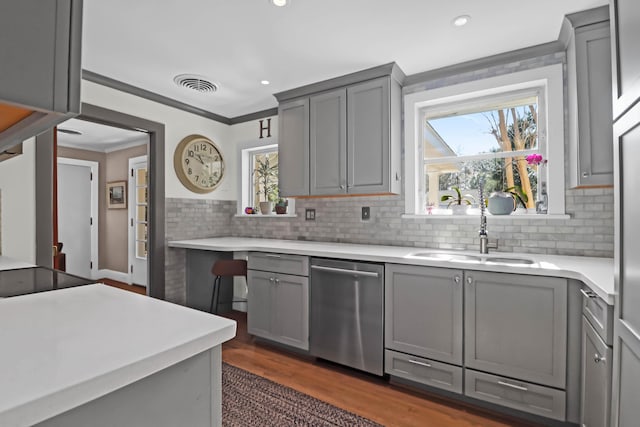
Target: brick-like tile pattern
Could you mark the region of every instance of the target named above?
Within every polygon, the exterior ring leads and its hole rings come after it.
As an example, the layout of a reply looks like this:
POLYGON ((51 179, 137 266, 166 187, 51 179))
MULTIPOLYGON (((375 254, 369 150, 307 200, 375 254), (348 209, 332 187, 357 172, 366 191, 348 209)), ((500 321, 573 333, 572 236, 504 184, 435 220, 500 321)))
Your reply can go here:
MULTIPOLYGON (((168 198, 165 203, 166 225, 165 241, 188 239, 227 236, 231 234, 231 218, 235 213, 236 201, 203 200, 168 198)), ((185 305, 186 299, 185 273, 186 257, 186 249, 170 248, 165 243, 165 298, 169 301, 185 305)))

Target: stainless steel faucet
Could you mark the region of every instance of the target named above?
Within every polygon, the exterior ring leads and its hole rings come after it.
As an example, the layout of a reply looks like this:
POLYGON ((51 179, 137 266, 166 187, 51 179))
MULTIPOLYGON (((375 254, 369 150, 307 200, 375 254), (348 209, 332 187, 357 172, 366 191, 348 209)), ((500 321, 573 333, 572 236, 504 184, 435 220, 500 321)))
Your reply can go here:
POLYGON ((480 254, 488 254, 489 250, 487 228, 485 208, 484 193, 484 188, 485 180, 480 178, 479 185, 479 193, 480 215, 480 228, 479 232, 480 242, 480 254))

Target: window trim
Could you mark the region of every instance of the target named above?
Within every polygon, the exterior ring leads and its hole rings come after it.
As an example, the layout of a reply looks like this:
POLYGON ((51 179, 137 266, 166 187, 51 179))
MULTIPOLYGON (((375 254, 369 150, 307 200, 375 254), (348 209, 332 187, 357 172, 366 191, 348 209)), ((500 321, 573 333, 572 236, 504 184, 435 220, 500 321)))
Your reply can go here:
POLYGON ((539 89, 538 109, 546 99, 545 112, 546 134, 540 134, 538 143, 540 151, 549 161, 547 166, 548 192, 548 215, 565 215, 564 166, 565 133, 564 128, 564 89, 562 63, 547 66, 429 90, 404 95, 405 169, 405 214, 429 216, 421 209, 421 188, 423 179, 424 161, 418 153, 422 151, 421 126, 424 108, 432 106, 445 106, 454 102, 469 100, 476 100, 489 96, 493 97, 502 93, 511 92, 539 89))

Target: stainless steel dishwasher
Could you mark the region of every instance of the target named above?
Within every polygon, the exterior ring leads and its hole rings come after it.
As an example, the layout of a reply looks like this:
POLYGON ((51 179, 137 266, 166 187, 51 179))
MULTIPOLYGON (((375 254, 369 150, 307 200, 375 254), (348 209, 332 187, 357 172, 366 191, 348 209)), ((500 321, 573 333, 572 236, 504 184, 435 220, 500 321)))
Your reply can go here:
POLYGON ((311 308, 310 331, 310 353, 314 356, 378 375, 383 375, 383 355, 384 347, 383 336, 384 266, 379 264, 312 258, 311 263, 310 304, 311 308))

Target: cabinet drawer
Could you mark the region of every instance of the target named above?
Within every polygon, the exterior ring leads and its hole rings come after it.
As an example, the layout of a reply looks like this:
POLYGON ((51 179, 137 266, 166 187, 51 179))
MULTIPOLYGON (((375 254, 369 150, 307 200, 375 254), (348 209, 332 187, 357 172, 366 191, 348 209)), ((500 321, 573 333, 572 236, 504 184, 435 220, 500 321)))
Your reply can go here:
POLYGON ((605 342, 608 346, 612 346, 613 342, 613 307, 607 304, 592 291, 584 285, 581 290, 583 297, 583 314, 591 325, 605 342))
POLYGON ((419 383, 457 393, 462 393, 462 368, 460 367, 434 361, 389 350, 385 350, 385 373, 419 383))
POLYGON ((560 390, 549 388, 507 378, 479 372, 467 369, 465 373, 465 395, 495 404, 508 407, 537 415, 562 421, 566 420, 566 393, 560 390))
POLYGON ((253 252, 249 254, 248 261, 248 268, 254 270, 266 271, 278 273, 302 276, 308 276, 309 268, 308 257, 304 256, 270 253, 253 252))

